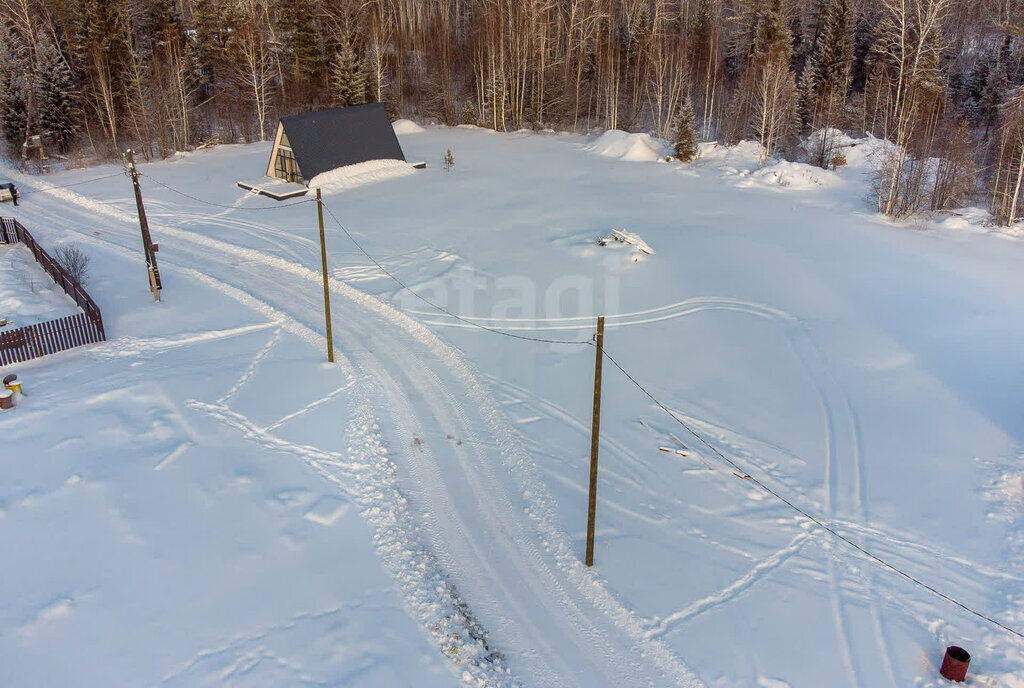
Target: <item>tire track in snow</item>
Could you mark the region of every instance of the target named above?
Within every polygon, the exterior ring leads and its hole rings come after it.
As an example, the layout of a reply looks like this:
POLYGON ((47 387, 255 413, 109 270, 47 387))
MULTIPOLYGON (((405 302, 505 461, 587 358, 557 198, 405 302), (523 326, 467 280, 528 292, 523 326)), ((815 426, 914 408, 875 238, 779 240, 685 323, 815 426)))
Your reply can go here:
MULTIPOLYGON (((618 314, 605 314, 606 328, 628 327, 671 320, 708 311, 733 311, 771 320, 786 321, 796 321, 791 315, 763 304, 725 297, 694 297, 682 301, 654 308, 618 314)), ((407 313, 432 318, 443 317, 439 320, 423 320, 424 325, 467 329, 475 327, 474 323, 511 331, 560 331, 590 329, 597 315, 550 318, 500 318, 459 316, 464 322, 453 319, 442 319, 448 314, 438 311, 431 312, 409 309, 407 313)))
MULTIPOLYGON (((848 502, 862 523, 867 523, 866 480, 856 419, 848 397, 818 350, 793 316, 782 311, 756 303, 718 297, 696 297, 662 307, 606 316, 606 326, 628 326, 679 318, 711 310, 733 311, 778 322, 788 329, 787 335, 798 358, 807 371, 821 406, 824 423, 827 462, 825 467, 826 509, 830 520, 836 521, 843 503, 848 502), (837 401, 848 425, 842 433, 837 426, 837 401), (811 360, 820 363, 820 370, 812 370, 811 360), (845 499, 842 492, 850 493, 845 499)), ((825 541, 826 567, 832 611, 841 648, 841 656, 852 686, 861 685, 859 672, 854 663, 854 652, 843 596, 843 584, 831 542, 825 541)), ((581 321, 590 322, 592 318, 584 316, 564 318, 508 318, 468 318, 488 325, 527 330, 552 330, 578 328, 581 321), (538 326, 509 324, 510 323, 545 323, 538 326)), ((759 578, 758 572, 777 567, 793 553, 791 545, 769 557, 732 585, 706 599, 725 601, 749 587, 759 578), (789 553, 778 562, 779 553, 789 553)), ((865 595, 884 669, 891 683, 895 686, 895 675, 877 604, 872 595, 865 595)), ((555 416, 575 427, 581 424, 544 399, 526 406, 555 416)), ((682 622, 699 614, 705 601, 698 600, 685 609, 665 618, 682 622)), ((665 632, 665 621, 653 620, 652 635, 659 636, 665 632)), ((615 450, 632 460, 632 454, 613 446, 615 450)), ((434 312, 416 311, 425 316, 437 316, 434 312)), ((519 395, 530 395, 528 391, 516 389, 519 395)), ((875 577, 868 572, 869 587, 875 577)), ((797 536, 801 544, 806 534, 797 536)))
MULTIPOLYGON (((820 375, 813 371, 809 362, 794 341, 794 348, 806 370, 817 395, 823 419, 823 425, 826 461, 824 474, 825 496, 825 511, 829 520, 834 522, 837 512, 839 469, 838 450, 836 446, 834 416, 829 398, 819 380, 820 375)), ((833 549, 835 543, 827 536, 824 542, 825 559, 832 619, 839 644, 840 656, 849 684, 853 688, 860 686, 860 675, 853 662, 854 651, 850 638, 847 618, 845 612, 842 591, 842 583, 836 568, 837 564, 833 549)))
MULTIPOLYGON (((797 328, 790 335, 790 341, 816 391, 823 416, 827 453, 825 478, 826 494, 826 507, 829 521, 836 523, 841 517, 841 510, 847 510, 862 523, 867 524, 866 477, 856 416, 846 391, 836 378, 831 366, 803 328, 797 328), (839 427, 836 415, 841 415, 847 420, 844 428, 839 427)), ((826 563, 832 607, 841 644, 842 658, 853 688, 863 685, 863 677, 853 658, 857 655, 850 638, 849 619, 845 608, 843 580, 833 548, 835 544, 830 537, 825 541, 826 563)), ((881 663, 891 685, 896 686, 895 674, 889 648, 882 625, 880 611, 874 595, 865 595, 881 663)), ((866 570, 865 577, 869 589, 874 586, 874 570, 866 570)), ((866 547, 869 543, 862 537, 859 544, 866 547)))
MULTIPOLYGON (((500 620, 486 625, 504 635, 518 635, 516 644, 537 647, 527 661, 541 664, 529 673, 538 685, 572 685, 597 685, 594 679, 607 678, 610 685, 638 684, 645 669, 627 656, 625 667, 605 634, 588 622, 526 534, 506 488, 496 476, 464 406, 456 399, 428 365, 413 370, 404 370, 409 385, 397 385, 390 403, 405 403, 401 389, 414 388, 430 408, 430 417, 436 418, 445 430, 455 429, 461 444, 446 440, 438 442, 448 460, 455 459, 455 466, 449 465, 431 450, 432 441, 424 441, 411 453, 417 460, 412 462, 418 482, 422 481, 421 497, 432 502, 427 514, 446 513, 445 522, 458 531, 458 536, 445 538, 440 546, 449 551, 463 539, 471 541, 467 551, 452 560, 465 562, 474 557, 480 562, 480 570, 488 575, 460 582, 460 590, 478 586, 480 579, 498 582, 500 590, 491 597, 519 607, 511 613, 505 608, 493 610, 495 616, 516 616, 529 622, 529 629, 502 624, 500 620), (460 515, 458 498, 454 504, 449 496, 456 492, 439 478, 443 475, 456 475, 469 484, 466 497, 487 495, 460 515), (466 521, 481 516, 501 525, 497 530, 502 541, 475 538, 466 521), (527 590, 519 593, 502 584, 503 580, 519 580, 527 590), (605 668, 595 677, 585 675, 588 666, 604 664, 605 668), (585 632, 588 643, 571 642, 581 629, 585 632), (567 623, 562 614, 550 610, 567 611, 574 623, 567 623), (522 606, 524 602, 536 608, 529 614, 522 606), (528 617, 532 615, 545 617, 543 623, 528 617), (546 580, 542 586, 535 583, 538 576, 546 580), (471 470, 470 463, 478 464, 476 470, 471 470), (553 662, 558 671, 550 670, 553 662)), ((395 348, 390 346, 388 370, 403 370, 394 358, 395 348)), ((378 345, 375 358, 379 361, 382 351, 378 345)), ((411 439, 407 434, 405 446, 409 448, 411 439)))
MULTIPOLYGON (((447 375, 473 403, 488 434, 494 438, 503 467, 511 474, 522 494, 533 537, 544 543, 544 557, 550 559, 565 579, 566 590, 572 590, 573 602, 588 610, 584 617, 598 626, 606 622, 618 637, 620 654, 636 653, 644 657, 644 666, 655 666, 662 677, 679 686, 703 686, 693 673, 660 642, 647 638, 637 616, 611 594, 604 582, 583 566, 568 537, 557 525, 553 501, 515 430, 460 354, 419 323, 374 298, 332 279, 330 289, 356 308, 356 315, 380 317, 384 325, 403 331, 447 368, 447 375)), ((286 260, 177 229, 159 227, 164 235, 177 237, 185 242, 175 248, 183 254, 191 252, 196 264, 216 265, 218 274, 243 273, 248 290, 268 268, 316 283, 321 279, 319 273, 286 260), (216 262, 215 253, 245 259, 260 265, 263 270, 224 270, 235 265, 216 262)), ((402 575, 403 561, 392 556, 401 544, 378 545, 387 566, 396 574, 411 607, 419 612, 437 607, 436 593, 417 587, 424 577, 422 573, 413 581, 402 575)), ((380 541, 393 543, 396 526, 400 532, 404 518, 387 511, 382 522, 374 519, 383 507, 404 509, 405 499, 397 491, 395 500, 381 500, 382 492, 364 496, 365 512, 375 524, 380 541)), ((350 425, 350 433, 364 435, 368 460, 375 458, 386 466, 385 472, 394 475, 394 464, 380 458, 383 454, 376 429, 367 430, 373 408, 361 405, 360 424, 350 425)), ((468 677, 492 682, 503 675, 500 656, 469 668, 479 670, 468 677)), ((135 219, 131 215, 68 194, 66 199, 132 225, 135 219)), ((435 588, 449 591, 455 618, 465 606, 441 573, 426 579, 446 581, 435 588)), ((411 350, 401 358, 405 369, 418 367, 421 354, 411 350)), ((240 289, 208 276, 204 281, 243 293, 240 289)), ((222 417, 241 430, 240 420, 221 410, 222 417)), ((546 586, 550 581, 540 582, 531 571, 532 584, 546 586)), ((413 559, 429 558, 426 552, 414 553, 413 559)), ((473 619, 467 616, 462 627, 474 625, 473 619)), ((124 231, 120 236, 131 239, 133 232, 124 231)), ((165 259, 165 264, 176 264, 177 258, 165 259)), ((280 279, 272 285, 281 289, 280 279)), ((588 636, 587 629, 576 629, 588 636)), ((248 293, 250 300, 260 301, 248 293)))
MULTIPOLYGON (((370 400, 371 392, 365 383, 358 388, 364 393, 357 399, 346 431, 349 438, 355 438, 347 454, 322 450, 275 437, 245 417, 222 405, 193 400, 190 405, 267 449, 296 456, 343 493, 358 500, 364 517, 374 529, 374 541, 385 567, 398 583, 409 609, 443 655, 452 645, 448 638, 466 637, 470 642, 461 644, 478 652, 462 654, 468 660, 464 665, 461 658, 451 657, 462 672, 462 680, 489 687, 518 686, 518 681, 511 675, 501 655, 478 647, 483 632, 472 618, 469 608, 446 578, 431 552, 424 548, 420 531, 407 511, 407 501, 395 482, 396 466, 388 460, 370 400)), ((250 308, 266 315, 274 323, 308 343, 319 352, 327 341, 322 335, 248 292, 172 261, 165 260, 165 265, 176 265, 181 272, 202 282, 250 308)), ((102 239, 97 242, 122 255, 134 257, 136 253, 114 242, 102 239)), ((336 351, 336 360, 353 383, 357 379, 349 361, 336 351)), ((120 235, 131 239, 134 232, 125 232, 120 235)))

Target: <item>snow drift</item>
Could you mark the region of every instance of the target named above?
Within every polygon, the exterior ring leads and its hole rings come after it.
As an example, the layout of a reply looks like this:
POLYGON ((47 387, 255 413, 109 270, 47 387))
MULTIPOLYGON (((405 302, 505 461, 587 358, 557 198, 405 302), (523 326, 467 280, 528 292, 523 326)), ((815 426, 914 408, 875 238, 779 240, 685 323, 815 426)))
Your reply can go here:
POLYGON ((408 119, 399 119, 391 124, 396 135, 407 135, 425 132, 424 128, 408 119))
POLYGON ((309 182, 309 189, 320 188, 323 193, 332 193, 345 191, 368 184, 405 176, 413 174, 414 168, 409 163, 399 160, 372 160, 331 170, 316 176, 309 182))
POLYGON ((667 153, 667 144, 663 141, 644 133, 629 133, 618 130, 609 130, 585 147, 585 150, 602 156, 629 161, 656 161, 662 159, 667 153))

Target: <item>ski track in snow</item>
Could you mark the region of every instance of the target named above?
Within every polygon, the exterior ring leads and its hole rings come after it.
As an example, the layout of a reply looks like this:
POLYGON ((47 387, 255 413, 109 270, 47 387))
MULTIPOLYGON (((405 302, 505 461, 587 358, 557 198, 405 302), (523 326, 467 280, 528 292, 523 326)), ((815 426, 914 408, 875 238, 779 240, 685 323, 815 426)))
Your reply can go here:
MULTIPOLYGON (((466 679, 482 685, 519 685, 502 656, 489 648, 487 636, 449 576, 454 575, 471 589, 473 605, 502 611, 502 633, 531 633, 518 646, 533 648, 515 658, 527 675, 541 685, 656 685, 703 686, 699 679, 659 640, 647 637, 640 618, 626 608, 579 559, 568 536, 557 526, 553 502, 512 424, 463 357, 419 323, 374 298, 332 278, 336 321, 370 323, 380 331, 375 341, 392 342, 386 370, 377 355, 365 351, 365 341, 347 342, 341 365, 353 382, 354 406, 347 433, 352 444, 347 455, 281 440, 221 403, 193 400, 188 404, 263 446, 296 456, 359 502, 373 528, 379 553, 403 590, 407 603, 466 679), (478 440, 437 454, 397 446, 390 460, 376 416, 384 409, 378 395, 390 385, 394 433, 406 438, 418 428, 456 424, 472 440, 480 432, 491 438, 497 451, 483 451, 478 440), (436 501, 414 517, 395 475, 401 470, 418 470, 419 476, 436 481, 429 493, 436 501), (423 404, 413 404, 407 386, 388 378, 398 373, 420 393, 423 404), (487 576, 477 575, 489 557, 502 557, 487 576), (516 488, 496 478, 494 470, 511 472, 516 488), (463 652, 451 651, 451 637, 462 638, 463 652), (439 470, 423 469, 422 461, 430 459, 439 470), (451 516, 443 526, 437 519, 438 512, 451 516), (456 397, 472 401, 472 414, 456 397), (568 649, 577 656, 570 662, 561 656, 568 649), (566 646, 566 637, 584 639, 566 646), (478 518, 482 507, 489 518, 478 518)), ((289 294, 279 275, 287 273, 309 284, 321 281, 319 273, 279 257, 155 223, 161 235, 177 239, 173 253, 165 251, 161 260, 267 315, 269 324, 293 332, 319 349, 324 341, 295 311, 305 306, 306 321, 317 322, 318 305, 296 291, 289 294), (182 266, 186 253, 189 264, 206 268, 202 271, 182 266), (209 275, 231 276, 234 285, 209 275)), ((52 194, 81 208, 119 220, 127 227, 107 230, 130 242, 134 237, 134 216, 64 190, 52 194)), ((83 220, 83 236, 94 242, 89 220, 83 220)), ((111 241, 98 239, 129 256, 132 252, 111 241)), ((353 336, 352 330, 342 329, 340 342, 353 336)))
MULTIPOLYGON (((624 313, 605 315, 605 328, 628 327, 671 320, 707 311, 734 311, 771 320, 796 321, 791 315, 763 304, 724 297, 695 297, 682 301, 654 308, 624 313)), ((511 331, 566 331, 592 328, 596 316, 579 316, 559 318, 491 318, 456 315, 469 323, 459 321, 449 314, 438 311, 408 310, 412 314, 429 317, 445 316, 451 319, 423 320, 425 325, 466 329, 475 327, 479 324, 511 331)))
MULTIPOLYGON (((832 524, 846 511, 864 525, 869 522, 865 498, 866 478, 856 417, 848 396, 821 352, 801 327, 790 334, 790 341, 818 396, 825 432, 827 457, 825 479, 827 517, 832 524)), ((843 583, 836 556, 831 555, 832 547, 846 547, 826 534, 827 569, 832 606, 844 664, 852 688, 862 685, 864 680, 856 668, 853 658, 857 653, 850 639, 849 620, 843 596, 843 583)), ((874 596, 867 595, 868 611, 875 634, 877 653, 891 686, 897 686, 892 660, 881 621, 881 615, 874 596)), ((868 589, 873 587, 875 566, 865 566, 865 576, 868 589)), ((862 535, 858 544, 870 550, 870 543, 862 535)))
POLYGON ((685 608, 666 617, 651 620, 651 627, 647 632, 650 637, 661 637, 677 625, 687 621, 715 607, 728 602, 751 587, 769 573, 777 569, 800 551, 805 543, 812 535, 808 532, 801 532, 796 535, 787 546, 766 557, 740 578, 720 591, 695 601, 685 608))
POLYGON ((217 401, 223 405, 241 390, 251 377, 260 363, 280 340, 282 331, 282 328, 278 327, 265 346, 260 350, 247 367, 236 383, 217 401))
MULTIPOLYGON (((564 675, 584 664, 610 684, 637 683, 646 661, 654 658, 660 673, 647 674, 648 685, 667 679, 680 686, 703 685, 658 639, 673 628, 741 594, 774 570, 806 556, 801 551, 812 534, 825 543, 825 576, 847 685, 862 685, 853 658, 867 652, 879 659, 890 685, 897 685, 878 602, 898 608, 928 627, 935 620, 922 605, 904 606, 896 590, 872 592, 877 574, 872 563, 834 551, 846 546, 811 525, 728 586, 661 619, 643 619, 621 605, 593 573, 584 569, 566 534, 556 526, 553 503, 505 410, 511 403, 496 401, 479 376, 459 354, 409 317, 337 280, 331 280, 332 293, 343 298, 335 307, 335 319, 365 330, 345 329, 335 334, 343 355, 339 363, 350 378, 345 386, 263 428, 227 406, 286 331, 322 351, 325 341, 310 323, 318 323, 318 306, 296 293, 277 296, 283 285, 257 273, 275 271, 318 283, 321 275, 280 256, 300 259, 300 253, 276 242, 297 236, 236 220, 230 226, 269 242, 271 254, 214 240, 187 230, 158 226, 159 232, 182 240, 161 261, 268 316, 267 324, 175 338, 138 340, 122 338, 96 348, 97 355, 140 355, 154 348, 182 346, 274 327, 274 334, 235 384, 215 404, 194 400, 189 405, 263 446, 296 456, 357 502, 374 529, 379 553, 398 582, 413 613, 453 663, 451 632, 462 636, 458 670, 487 685, 517 685, 525 678, 542 685, 573 685, 564 675), (347 430, 351 447, 347 453, 325 451, 275 438, 271 430, 343 393, 356 400, 347 430), (523 629, 562 640, 567 630, 531 614, 530 605, 514 603, 540 594, 588 641, 571 649, 581 654, 572 660, 539 651, 510 665, 488 643, 508 638, 520 647, 540 644, 533 635, 524 643, 523 629), (868 612, 878 645, 877 652, 850 643, 850 604, 868 612), (489 625, 490 639, 472 613, 489 618, 497 607, 524 624, 489 625), (488 561, 498 541, 516 553, 498 567, 488 561), (522 495, 510 491, 492 471, 510 470, 522 495), (420 488, 403 489, 396 474, 414 473, 420 488), (484 535, 477 531, 481 513, 487 513, 494 530, 484 535), (464 441, 459 445, 445 439, 446 431, 464 441), (215 268, 201 273, 183 263, 215 268), (236 284, 225 283, 207 273, 230 277, 236 284), (630 655, 615 648, 634 647, 630 655), (522 519, 522 501, 530 521, 522 519), (474 602, 469 610, 462 595, 474 602)), ((955 579, 982 576, 992 582, 1018 579, 916 541, 911 535, 870 525, 857 418, 849 399, 828 362, 792 316, 759 304, 704 296, 652 309, 608 316, 607 327, 640 325, 711 310, 729 310, 781 322, 818 395, 825 435, 824 508, 811 509, 860 544, 892 560, 906 559, 920 571, 940 560, 964 569, 955 579)), ((468 319, 510 330, 589 329, 591 317, 557 319, 468 319)), ((128 229, 107 228, 108 233, 134 240, 134 216, 59 190, 65 201, 123 221, 128 229)), ((590 429, 544 399, 519 402, 542 418, 555 417, 588 433, 590 429)), ((741 449, 725 430, 679 413, 715 444, 741 449)), ((630 449, 603 440, 602 445, 643 471, 651 471, 630 449)), ((82 222, 83 238, 134 257, 138 253, 88 233, 88 218, 82 222)), ((786 479, 741 450, 734 454, 753 463, 770 484, 786 479)), ((436 319, 426 325, 467 328, 472 325, 436 319)), ((188 222, 210 219, 197 213, 188 222)), ((618 476, 629 484, 636 477, 618 476)))
MULTIPOLYGON (((868 516, 865 498, 866 482, 856 417, 849 399, 820 351, 806 334, 796 319, 784 312, 755 303, 714 297, 698 297, 661 307, 608 316, 615 319, 607 326, 627 326, 683 317, 710 310, 729 310, 775 321, 784 326, 795 354, 802 363, 815 390, 822 413, 827 462, 824 479, 827 519, 834 525, 841 524, 859 533, 859 545, 869 547, 868 535, 874 535, 892 543, 923 549, 908 537, 902 540, 868 527, 868 516), (845 523, 839 518, 844 511, 860 520, 845 523)), ((649 637, 661 637, 673 627, 734 598, 798 553, 811 532, 797 534, 790 544, 765 558, 732 584, 664 618, 655 618, 647 621, 649 637)), ((854 662, 856 651, 852 642, 840 564, 847 559, 833 549, 843 546, 826 533, 817 533, 823 539, 826 572, 836 633, 848 682, 854 688, 863 684, 854 662)), ((859 599, 868 609, 877 644, 877 655, 891 686, 897 683, 876 597, 864 595, 859 599)), ((528 390, 504 385, 522 398, 514 398, 506 403, 523 404, 528 410, 538 411, 584 433, 590 429, 566 412, 541 399, 524 400, 533 396, 528 390)), ((593 318, 585 317, 534 319, 471 318, 492 327, 522 322, 569 323, 593 318)), ((649 470, 630 450, 606 438, 601 442, 634 468, 649 470)), ((864 566, 864 588, 873 590, 875 578, 874 565, 864 566)), ((564 329, 560 326, 536 327, 512 325, 509 329, 564 329)), ((928 555, 951 560, 947 553, 929 551, 928 555)), ((631 515, 642 520, 651 520, 647 515, 626 510, 631 515)), ((626 483, 634 482, 630 477, 620 475, 616 478, 626 483)), ((997 579, 1004 576, 1000 572, 991 571, 987 574, 997 579)), ((970 562, 960 561, 965 568, 971 568, 970 562)), ((422 310, 421 315, 437 315, 422 310)), ((579 325, 565 325, 567 330, 579 325)))

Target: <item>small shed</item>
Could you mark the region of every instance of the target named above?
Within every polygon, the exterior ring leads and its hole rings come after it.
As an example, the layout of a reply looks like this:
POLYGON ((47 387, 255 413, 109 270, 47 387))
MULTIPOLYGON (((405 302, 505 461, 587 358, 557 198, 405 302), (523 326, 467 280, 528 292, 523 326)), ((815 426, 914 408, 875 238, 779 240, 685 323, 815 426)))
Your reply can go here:
POLYGON ((405 161, 404 155, 383 103, 372 103, 284 117, 280 120, 266 175, 305 185, 317 175, 330 170, 371 160, 392 159, 405 161))

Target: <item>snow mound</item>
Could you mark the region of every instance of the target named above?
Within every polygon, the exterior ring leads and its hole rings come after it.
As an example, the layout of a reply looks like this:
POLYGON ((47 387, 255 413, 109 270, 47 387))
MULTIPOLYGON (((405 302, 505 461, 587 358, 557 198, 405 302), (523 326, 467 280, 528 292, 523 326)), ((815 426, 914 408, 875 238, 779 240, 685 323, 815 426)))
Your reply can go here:
POLYGON ((758 166, 762 147, 755 141, 749 140, 744 140, 734 145, 727 145, 716 142, 704 142, 698 145, 699 159, 709 164, 717 165, 728 173, 745 173, 758 166))
POLYGON ((398 135, 407 135, 425 132, 425 129, 411 120, 405 119, 400 119, 393 122, 392 125, 394 132, 398 135))
MULTIPOLYGON (((733 145, 721 145, 716 142, 701 143, 700 158, 703 164, 718 168, 724 178, 736 180, 739 187, 784 188, 795 190, 814 190, 838 186, 843 183, 839 173, 804 163, 775 159, 770 159, 760 168, 762 148, 757 141, 745 140, 733 145)), ((847 145, 848 136, 841 140, 836 138, 837 144, 847 145)))
POLYGON ((629 133, 618 130, 609 130, 585 147, 587 151, 606 157, 615 158, 628 161, 656 161, 662 159, 666 154, 666 144, 662 141, 644 133, 629 133))
POLYGON ((409 163, 400 160, 389 159, 385 160, 374 160, 334 169, 315 176, 309 183, 309 188, 313 190, 319 188, 325 193, 334 193, 344 191, 369 184, 413 174, 415 169, 409 163))
POLYGON ((654 250, 637 234, 623 230, 612 229, 609 234, 598 239, 596 243, 599 249, 593 249, 593 239, 591 238, 575 249, 576 254, 586 257, 596 257, 600 255, 606 267, 622 266, 643 261, 649 256, 654 254, 654 250))
POLYGON ((990 233, 1008 237, 1024 237, 1024 223, 1018 222, 1009 227, 996 225, 989 209, 975 206, 942 211, 933 215, 933 221, 936 226, 949 229, 972 232, 981 234, 990 233))
POLYGON ((790 188, 796 190, 810 190, 835 186, 841 183, 841 179, 836 172, 803 163, 784 161, 779 161, 752 172, 742 186, 778 186, 790 188))

